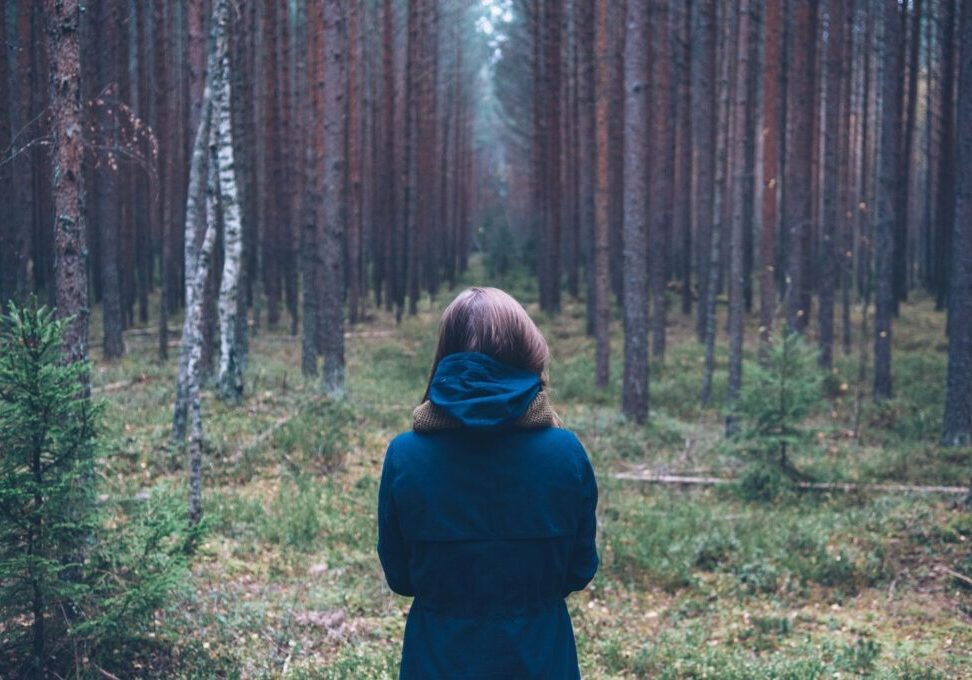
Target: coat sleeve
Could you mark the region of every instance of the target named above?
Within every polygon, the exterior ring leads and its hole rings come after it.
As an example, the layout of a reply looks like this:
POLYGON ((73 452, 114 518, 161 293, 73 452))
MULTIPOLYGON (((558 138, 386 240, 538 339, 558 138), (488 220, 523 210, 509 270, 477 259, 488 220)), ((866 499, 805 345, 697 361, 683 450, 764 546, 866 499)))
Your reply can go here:
POLYGON ((598 491, 593 469, 586 453, 581 447, 582 461, 580 515, 578 527, 574 540, 566 579, 564 597, 571 592, 583 590, 593 578, 599 565, 599 558, 596 547, 596 509, 598 497, 598 491))
POLYGON ((387 583, 393 592, 406 596, 413 596, 414 594, 408 571, 408 547, 402 534, 393 494, 394 466, 392 445, 389 445, 384 461, 378 496, 378 537, 377 550, 387 583))

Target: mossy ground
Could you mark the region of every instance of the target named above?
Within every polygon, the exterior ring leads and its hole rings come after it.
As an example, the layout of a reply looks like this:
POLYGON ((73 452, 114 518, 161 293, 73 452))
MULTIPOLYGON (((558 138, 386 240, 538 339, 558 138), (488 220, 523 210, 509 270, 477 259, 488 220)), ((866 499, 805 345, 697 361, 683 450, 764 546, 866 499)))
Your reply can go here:
MULTIPOLYGON (((723 487, 691 490, 616 480, 611 474, 634 464, 660 471, 731 475, 738 465, 718 446, 722 429, 721 396, 725 389, 725 352, 717 352, 716 399, 708 410, 697 405, 703 356, 688 320, 672 306, 667 357, 651 366, 651 423, 637 428, 618 417, 621 337, 618 322, 612 342, 612 384, 605 390, 594 389, 593 342, 584 336, 584 304, 568 299, 556 318, 538 312, 530 283, 511 285, 537 319, 551 344, 550 389, 554 407, 587 446, 600 479, 599 544, 603 564, 590 589, 569 598, 584 678, 818 678, 829 677, 972 678, 972 590, 944 569, 972 576, 972 517, 951 497, 920 495, 807 494, 786 496, 771 505, 745 502, 723 487)), ((178 602, 157 617, 168 660, 158 674, 188 677, 395 678, 408 600, 387 590, 375 553, 375 505, 378 477, 387 440, 406 427, 423 390, 434 345, 435 322, 449 295, 446 291, 397 326, 384 310, 368 309, 366 321, 348 329, 348 403, 334 405, 317 397, 317 383, 299 375, 299 341, 282 330, 262 330, 251 339, 246 398, 238 407, 221 404, 210 389, 203 395, 206 436, 204 499, 208 534, 193 564, 192 600, 178 602)), ((817 432, 815 446, 797 455, 797 463, 820 479, 965 485, 972 469, 972 452, 937 447, 945 371, 944 317, 925 300, 905 304, 893 338, 897 398, 879 408, 864 399, 859 437, 853 431, 858 355, 838 356, 831 398, 823 398, 810 424, 817 432)), ((159 484, 184 494, 182 454, 172 451, 168 439, 176 362, 157 363, 153 336, 132 335, 124 359, 108 365, 95 354, 94 393, 107 402, 103 492, 132 498, 159 484)), ((756 329, 747 329, 747 354, 754 357, 756 329)))

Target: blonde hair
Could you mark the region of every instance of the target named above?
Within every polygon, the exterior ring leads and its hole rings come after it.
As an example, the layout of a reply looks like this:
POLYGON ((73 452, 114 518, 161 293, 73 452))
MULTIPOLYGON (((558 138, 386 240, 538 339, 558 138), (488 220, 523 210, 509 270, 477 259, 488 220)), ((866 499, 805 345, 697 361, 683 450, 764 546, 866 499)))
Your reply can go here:
MULTIPOLYGON (((497 288, 489 287, 471 287, 461 292, 448 306, 443 313, 439 323, 439 338, 429 380, 429 385, 441 359, 451 354, 462 352, 479 352, 505 364, 543 375, 549 355, 549 350, 544 336, 519 302, 507 293, 497 288)), ((428 386, 424 398, 428 399, 428 386)))

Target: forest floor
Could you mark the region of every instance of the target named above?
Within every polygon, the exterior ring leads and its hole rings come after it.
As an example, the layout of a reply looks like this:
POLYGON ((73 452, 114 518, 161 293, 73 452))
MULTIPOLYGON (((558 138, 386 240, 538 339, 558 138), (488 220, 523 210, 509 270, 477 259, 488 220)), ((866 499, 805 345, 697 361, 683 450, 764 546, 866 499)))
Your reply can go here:
MULTIPOLYGON (((725 389, 725 353, 719 350, 713 406, 697 406, 703 353, 673 298, 667 357, 651 366, 652 419, 644 428, 628 424, 618 415, 621 338, 617 330, 612 342, 611 387, 594 389, 593 342, 584 335, 584 304, 565 298, 564 311, 554 319, 537 311, 533 284, 523 277, 507 282, 538 321, 551 346, 550 391, 556 409, 587 447, 599 477, 599 572, 589 589, 568 598, 584 678, 972 678, 972 587, 954 573, 972 576, 972 514, 961 509, 958 496, 804 492, 768 504, 744 501, 729 488, 685 488, 618 480, 611 475, 638 465, 659 472, 731 476, 739 465, 719 446, 723 424, 719 400, 725 389)), ((449 295, 447 291, 396 326, 393 315, 371 308, 365 321, 348 329, 348 400, 340 405, 318 398, 316 381, 304 381, 299 370, 299 339, 277 330, 252 336, 245 401, 237 407, 220 403, 211 390, 204 393, 205 428, 204 501, 208 532, 194 561, 188 591, 157 617, 167 630, 170 666, 157 673, 187 677, 395 678, 408 601, 387 590, 375 552, 375 502, 384 449, 389 439, 410 426, 410 411, 422 395, 434 346, 436 320, 449 295)), ((831 392, 814 415, 815 442, 796 456, 796 463, 822 481, 882 481, 964 486, 972 469, 972 451, 938 448, 945 366, 944 317, 925 300, 904 305, 894 338, 897 397, 879 409, 865 400, 859 440, 852 434, 858 358, 839 355, 831 392)), ((156 360, 154 335, 128 334, 126 358, 108 365, 95 350, 94 394, 106 403, 103 493, 135 499, 150 489, 184 497, 184 461, 167 444, 178 350, 164 366, 156 360)), ((754 351, 755 327, 748 329, 748 351, 754 351)))

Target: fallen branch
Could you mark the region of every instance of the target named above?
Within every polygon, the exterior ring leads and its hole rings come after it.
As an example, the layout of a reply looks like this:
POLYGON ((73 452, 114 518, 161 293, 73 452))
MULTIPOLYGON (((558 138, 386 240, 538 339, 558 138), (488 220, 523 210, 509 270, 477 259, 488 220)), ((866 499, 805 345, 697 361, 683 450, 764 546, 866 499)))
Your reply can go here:
POLYGON ((239 447, 238 453, 252 453, 258 449, 273 436, 274 433, 284 426, 297 415, 303 412, 306 407, 315 402, 320 400, 321 397, 310 398, 307 402, 297 404, 295 408, 285 415, 278 418, 266 429, 259 434, 252 440, 244 446, 239 447))
MULTIPOLYGON (((800 482, 795 485, 800 489, 814 491, 871 492, 894 493, 917 493, 964 494, 968 491, 965 487, 951 486, 891 484, 801 482, 800 482)), ((657 474, 645 471, 615 473, 613 477, 617 479, 637 481, 656 484, 667 484, 689 486, 709 486, 729 484, 737 484, 738 480, 716 477, 657 474)))
POLYGON ((943 565, 941 565, 942 570, 949 575, 965 583, 970 586, 972 586, 972 578, 951 569, 943 565))
POLYGON ((152 379, 148 376, 143 374, 130 380, 119 381, 100 386, 94 387, 92 390, 92 394, 100 394, 114 391, 128 387, 134 386, 138 384, 147 382, 152 379))

